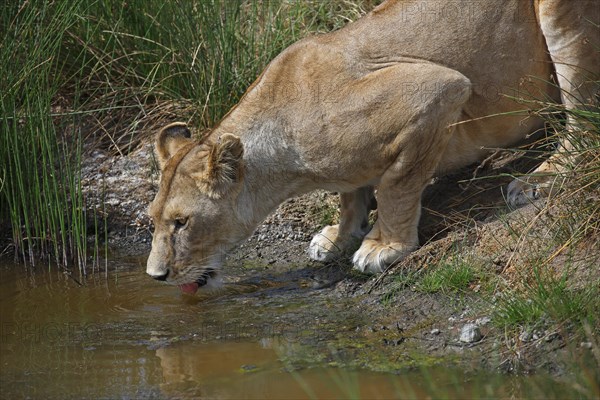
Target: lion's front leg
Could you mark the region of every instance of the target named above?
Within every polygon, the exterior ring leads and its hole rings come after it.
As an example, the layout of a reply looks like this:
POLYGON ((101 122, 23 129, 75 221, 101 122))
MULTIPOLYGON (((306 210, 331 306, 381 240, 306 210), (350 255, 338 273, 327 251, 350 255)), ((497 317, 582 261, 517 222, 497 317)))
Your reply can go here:
POLYGON ((388 266, 401 260, 418 246, 418 224, 420 216, 420 199, 425 183, 415 180, 411 182, 405 182, 408 186, 381 185, 378 190, 378 219, 370 232, 364 239, 360 247, 353 256, 354 267, 364 273, 380 273, 388 266))
MULTIPOLYGON (((362 272, 375 274, 382 272, 390 265, 400 261, 418 246, 418 227, 421 211, 421 200, 422 192, 431 180, 450 137, 446 122, 442 121, 436 128, 438 119, 434 119, 431 124, 432 129, 423 133, 413 132, 407 133, 410 137, 395 163, 387 169, 382 177, 377 192, 378 218, 372 229, 367 235, 353 257, 354 268, 362 272), (427 151, 421 151, 424 145, 427 151)), ((443 117, 452 118, 454 114, 450 114, 443 117)))
POLYGON ((341 211, 340 212, 340 224, 331 226, 327 226, 319 233, 315 235, 310 244, 308 251, 311 259, 318 261, 328 261, 355 249, 368 231, 368 215, 370 210, 375 208, 373 192, 373 187, 369 186, 358 189, 353 192, 340 194, 341 211))
MULTIPOLYGON (((392 264, 400 261, 418 246, 418 226, 421 210, 421 196, 424 189, 434 174, 455 128, 453 124, 458 120, 462 106, 466 101, 470 92, 470 82, 444 70, 437 77, 443 84, 439 85, 444 91, 423 92, 420 101, 425 110, 415 122, 406 126, 398 135, 400 145, 397 159, 390 165, 381 178, 377 191, 378 219, 372 229, 365 238, 353 257, 354 267, 362 272, 371 273, 379 273, 392 264)), ((426 79, 433 80, 433 74, 426 79)))

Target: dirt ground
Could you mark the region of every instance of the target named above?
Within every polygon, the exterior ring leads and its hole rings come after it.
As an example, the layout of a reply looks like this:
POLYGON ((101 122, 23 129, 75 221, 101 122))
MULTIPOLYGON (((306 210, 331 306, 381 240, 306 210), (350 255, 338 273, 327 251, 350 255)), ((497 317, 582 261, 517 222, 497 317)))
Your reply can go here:
MULTIPOLYGON (((528 372, 541 370, 560 376, 569 370, 564 361, 567 354, 590 352, 585 346, 570 342, 569 333, 540 328, 536 331, 508 334, 491 321, 490 302, 477 295, 478 287, 460 295, 438 293, 424 294, 411 287, 397 287, 397 278, 409 270, 426 269, 459 246, 463 252, 468 252, 493 274, 503 274, 519 268, 519 258, 528 255, 511 236, 510 226, 531 219, 541 205, 532 204, 517 210, 508 209, 502 192, 511 179, 510 174, 525 172, 534 165, 521 152, 500 151, 481 164, 468 167, 451 175, 436 180, 425 190, 420 228, 421 248, 395 269, 379 277, 366 276, 353 271, 348 258, 326 264, 309 261, 306 250, 313 234, 337 218, 337 195, 323 192, 316 192, 286 201, 261 225, 251 237, 230 255, 224 269, 224 281, 228 283, 271 281, 294 282, 282 295, 282 303, 299 295, 298 290, 310 288, 329 301, 348 300, 351 305, 374 316, 375 323, 360 327, 344 338, 338 338, 338 343, 358 365, 381 370, 393 360, 398 364, 412 366, 451 362, 466 366, 511 372, 528 372), (460 342, 461 330, 471 323, 481 332, 481 339, 471 342, 460 342), (390 358, 382 360, 368 348, 383 347, 390 358)), ((151 143, 144 143, 138 149, 123 157, 97 151, 84 161, 83 182, 88 208, 94 207, 108 219, 106 224, 109 247, 122 256, 149 253, 151 237, 146 207, 155 195, 159 177, 153 159, 151 143)))

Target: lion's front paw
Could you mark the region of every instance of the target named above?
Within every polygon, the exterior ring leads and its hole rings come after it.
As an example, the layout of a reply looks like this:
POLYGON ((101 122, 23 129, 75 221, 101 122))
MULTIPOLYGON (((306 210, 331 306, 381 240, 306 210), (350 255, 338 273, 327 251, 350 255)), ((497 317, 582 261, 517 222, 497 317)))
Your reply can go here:
POLYGON ((383 245, 374 240, 365 239, 359 249, 354 253, 353 260, 354 268, 362 272, 374 274, 380 273, 393 263, 401 261, 405 257, 414 249, 414 246, 408 246, 398 243, 394 243, 383 245))
POLYGON ((316 234, 311 241, 308 251, 310 258, 316 261, 327 261, 332 259, 336 256, 340 254, 340 250, 335 243, 338 235, 338 224, 333 226, 326 226, 321 232, 316 234))
POLYGON ((339 237, 339 225, 325 227, 322 231, 314 236, 309 246, 308 252, 311 259, 322 262, 331 260, 340 256, 357 244, 359 239, 352 237, 345 238, 339 237))
POLYGON ((507 200, 510 206, 515 207, 521 206, 532 202, 541 198, 546 197, 550 194, 553 181, 549 176, 544 178, 515 179, 507 186, 507 200))

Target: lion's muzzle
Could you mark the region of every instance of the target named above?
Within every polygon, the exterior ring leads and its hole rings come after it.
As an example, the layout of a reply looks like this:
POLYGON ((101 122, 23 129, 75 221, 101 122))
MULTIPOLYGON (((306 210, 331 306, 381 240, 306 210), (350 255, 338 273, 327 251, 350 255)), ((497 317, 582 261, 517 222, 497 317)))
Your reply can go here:
POLYGON ((162 281, 166 281, 169 275, 170 271, 166 263, 162 260, 160 256, 156 254, 154 245, 148 258, 146 271, 148 275, 157 280, 162 281))

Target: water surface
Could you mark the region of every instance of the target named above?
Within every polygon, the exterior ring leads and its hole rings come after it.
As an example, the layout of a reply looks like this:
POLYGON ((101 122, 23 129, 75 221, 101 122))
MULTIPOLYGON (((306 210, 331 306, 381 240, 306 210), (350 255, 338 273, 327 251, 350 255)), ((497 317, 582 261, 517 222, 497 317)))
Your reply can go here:
POLYGON ((309 363, 297 363, 308 344, 322 347, 326 352, 329 338, 338 335, 348 335, 367 318, 342 299, 334 301, 322 299, 318 290, 304 288, 302 283, 260 278, 232 285, 219 294, 197 297, 184 296, 175 288, 152 281, 144 273, 143 260, 127 260, 112 266, 107 279, 103 273, 90 275, 80 285, 56 268, 37 267, 33 270, 4 262, 0 267, 1 365, 0 388, 2 398, 216 398, 389 398, 400 397, 423 398, 440 396, 462 398, 498 396, 509 397, 565 397, 573 393, 571 388, 545 377, 520 377, 484 374, 472 375, 445 368, 407 370, 392 374, 356 369, 334 368, 335 356, 328 355, 309 363))

